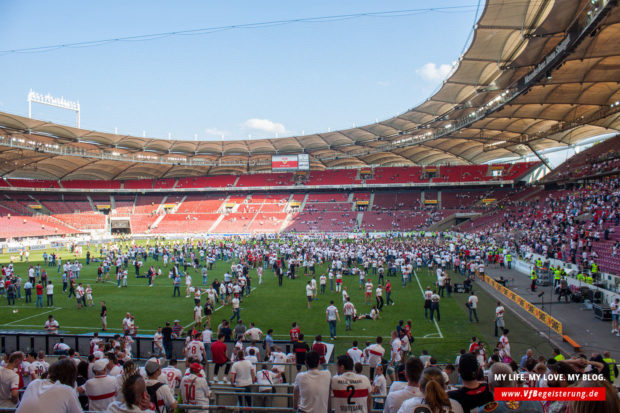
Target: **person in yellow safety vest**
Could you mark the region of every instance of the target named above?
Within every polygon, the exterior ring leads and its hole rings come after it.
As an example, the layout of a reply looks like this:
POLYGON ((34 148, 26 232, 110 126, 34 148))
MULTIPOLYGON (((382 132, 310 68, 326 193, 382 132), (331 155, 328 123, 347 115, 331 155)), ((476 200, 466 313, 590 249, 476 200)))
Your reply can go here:
POLYGON ((586 277, 585 282, 590 285, 592 285, 594 282, 594 278, 590 275, 588 274, 586 277))
POLYGON ((536 270, 534 267, 531 272, 531 291, 534 292, 536 291, 536 285, 537 275, 536 270))
POLYGON ((539 257, 536 261, 536 266, 538 267, 542 267, 542 261, 539 257))
POLYGON ((583 282, 585 282, 585 275, 581 272, 579 272, 576 277, 578 281, 583 282))
POLYGON ((557 361, 561 361, 565 360, 565 358, 561 353, 559 349, 560 348, 554 348, 553 351, 553 359, 555 359, 557 361))
POLYGON ((511 269, 511 264, 512 258, 510 253, 509 252, 506 256, 507 268, 510 269, 511 269))
POLYGON ((554 289, 560 283, 561 277, 561 272, 559 268, 555 268, 554 271, 554 289))
POLYGON ((610 381, 613 385, 615 379, 618 375, 618 370, 615 359, 611 358, 610 355, 609 351, 605 351, 603 354, 604 356, 603 361, 608 364, 609 368, 610 381))
POLYGON ((591 266, 591 272, 593 277, 596 277, 596 275, 598 272, 598 264, 594 262, 593 262, 591 266))

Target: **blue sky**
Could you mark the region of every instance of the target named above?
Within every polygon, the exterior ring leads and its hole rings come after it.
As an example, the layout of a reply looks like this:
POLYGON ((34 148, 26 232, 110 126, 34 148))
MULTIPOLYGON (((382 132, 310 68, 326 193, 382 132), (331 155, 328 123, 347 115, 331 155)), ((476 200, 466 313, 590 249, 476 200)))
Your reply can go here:
MULTIPOLYGON (((305 22, 250 29, 242 28, 198 36, 171 36, 155 40, 116 42, 94 47, 64 48, 38 53, 0 53, 0 111, 27 115, 26 97, 29 89, 81 102, 83 128, 141 136, 180 139, 215 139, 254 138, 308 134, 357 126, 382 120, 407 110, 431 95, 463 50, 473 25, 478 0, 408 1, 367 1, 363 0, 295 2, 286 1, 104 1, 18 1, 2 0, 0 4, 3 23, 0 27, 0 50, 7 50, 193 29, 290 19, 397 10, 460 6, 451 10, 428 11, 397 17, 364 17, 325 22, 305 22)), ((69 112, 36 104, 32 117, 72 125, 75 117, 69 112)))

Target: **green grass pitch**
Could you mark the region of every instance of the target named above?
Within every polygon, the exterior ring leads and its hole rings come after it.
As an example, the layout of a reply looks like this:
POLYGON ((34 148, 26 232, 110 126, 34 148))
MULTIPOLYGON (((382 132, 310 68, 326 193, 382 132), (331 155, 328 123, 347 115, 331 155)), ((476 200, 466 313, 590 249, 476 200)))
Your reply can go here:
MULTIPOLYGON (((258 285, 256 270, 250 270, 253 292, 241 303, 241 316, 246 326, 252 321, 265 332, 272 327, 276 339, 286 339, 292 322, 297 321, 310 344, 316 334, 321 334, 329 343, 329 330, 325 318, 325 310, 332 299, 340 310, 341 320, 337 328, 336 355, 350 347, 352 340, 357 339, 362 347, 367 340, 373 342, 377 334, 384 337, 384 346, 389 353, 389 337, 399 320, 412 319, 415 339, 412 348, 414 354, 420 354, 422 349, 426 349, 441 362, 453 362, 456 354, 462 348, 467 348, 471 336, 482 337, 491 349, 494 345, 493 324, 495 301, 478 287, 480 324, 469 324, 465 294, 452 294, 452 298, 444 297, 440 303, 441 321, 436 324, 424 318, 423 301, 421 289, 434 284, 435 276, 424 269, 418 270, 411 283, 402 288, 400 277, 390 277, 393 287, 392 297, 396 304, 384 307, 379 321, 361 320, 353 323, 352 331, 345 331, 341 293, 330 291, 328 282, 326 294, 313 301, 311 310, 307 308, 305 285, 310 278, 298 273, 298 278, 294 280, 284 279, 283 287, 278 287, 277 279, 269 268, 264 273, 262 285, 258 285)), ((181 286, 182 297, 172 297, 172 284, 162 263, 149 259, 143 268, 153 264, 162 267, 163 277, 155 280, 154 287, 148 288, 146 278, 135 278, 132 265, 129 267, 128 288, 117 288, 115 280, 104 283, 96 283, 97 263, 86 266, 83 258, 83 266, 79 281, 92 286, 95 306, 78 310, 74 298, 68 299, 62 292, 61 276, 55 268, 45 266, 49 278, 55 285, 54 308, 35 308, 34 302, 27 304, 21 298, 15 307, 8 307, 4 296, 0 302, 0 330, 42 330, 49 313, 59 321, 61 333, 87 333, 101 330, 99 314, 101 301, 105 300, 108 310, 108 331, 121 332, 121 321, 127 311, 134 314, 140 334, 149 334, 167 321, 180 320, 183 327, 193 324, 193 298, 185 298, 185 284, 181 286)), ((537 353, 550 354, 550 347, 542 337, 509 311, 506 316, 506 327, 510 328, 513 357, 520 357, 526 348, 534 348, 537 353)), ((364 295, 357 276, 344 276, 343 281, 359 314, 368 313, 371 306, 364 303, 364 295)), ((232 312, 229 306, 216 305, 212 320, 214 328, 225 318, 230 318, 232 312)), ((208 273, 209 284, 215 277, 222 280, 224 272, 230 268, 230 262, 217 261, 214 269, 208 273)), ((26 281, 29 263, 14 261, 15 271, 26 281)), ((201 274, 189 267, 195 287, 203 284, 201 274)), ((30 263, 35 264, 41 262, 43 251, 33 251, 30 256, 30 263)), ((0 262, 5 266, 10 260, 10 254, 0 255, 0 262)), ((68 251, 59 251, 64 260, 72 257, 68 251)), ((462 276, 452 273, 453 282, 461 282, 462 276)), ((91 246, 91 255, 98 257, 98 250, 91 246)), ((371 274, 372 284, 377 285, 377 276, 371 274)), ((325 267, 317 269, 317 279, 325 267)))

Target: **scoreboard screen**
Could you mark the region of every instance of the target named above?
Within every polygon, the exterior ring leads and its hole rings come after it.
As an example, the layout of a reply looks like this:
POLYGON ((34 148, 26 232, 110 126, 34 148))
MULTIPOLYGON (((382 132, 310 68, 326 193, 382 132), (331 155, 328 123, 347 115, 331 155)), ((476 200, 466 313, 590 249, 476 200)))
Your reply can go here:
POLYGON ((310 163, 308 154, 301 154, 297 155, 273 155, 271 162, 273 172, 292 172, 301 170, 306 171, 310 169, 310 163))

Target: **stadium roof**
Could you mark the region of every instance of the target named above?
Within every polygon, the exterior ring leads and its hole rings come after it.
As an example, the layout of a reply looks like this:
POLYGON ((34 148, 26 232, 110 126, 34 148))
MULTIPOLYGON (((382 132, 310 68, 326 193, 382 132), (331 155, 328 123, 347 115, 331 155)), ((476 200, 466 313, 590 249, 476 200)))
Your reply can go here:
POLYGON ((539 150, 576 143, 590 137, 619 130, 620 123, 620 51, 620 8, 614 0, 489 0, 475 28, 474 37, 469 49, 459 60, 457 68, 434 95, 420 105, 385 121, 355 128, 311 135, 255 140, 190 141, 141 138, 85 130, 0 112, 0 124, 5 130, 5 138, 0 140, 0 173, 5 176, 70 179, 90 178, 125 179, 144 177, 168 177, 261 171, 269 170, 271 154, 310 153, 312 170, 336 167, 481 163, 509 157, 519 157, 539 150))

